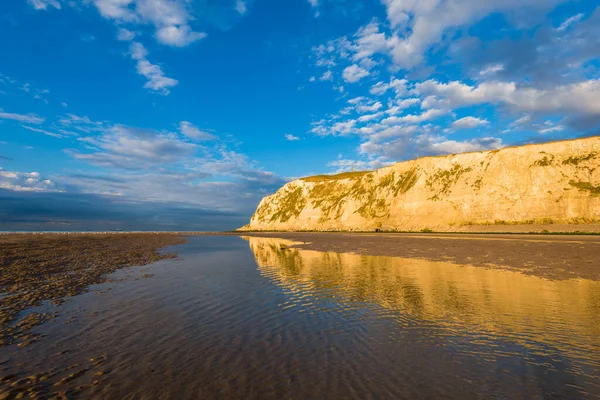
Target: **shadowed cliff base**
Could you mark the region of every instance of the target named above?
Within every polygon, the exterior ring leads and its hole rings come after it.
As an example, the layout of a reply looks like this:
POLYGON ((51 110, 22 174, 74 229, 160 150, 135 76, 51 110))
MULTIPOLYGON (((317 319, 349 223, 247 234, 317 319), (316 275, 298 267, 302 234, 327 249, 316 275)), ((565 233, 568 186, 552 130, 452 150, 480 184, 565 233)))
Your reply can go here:
POLYGON ((340 233, 322 232, 318 233, 286 232, 239 232, 240 236, 281 238, 291 240, 296 243, 291 247, 326 252, 342 252, 376 256, 393 256, 451 262, 491 268, 500 268, 518 271, 526 274, 555 279, 585 278, 600 281, 600 236, 592 235, 535 235, 467 234, 432 234, 340 233))

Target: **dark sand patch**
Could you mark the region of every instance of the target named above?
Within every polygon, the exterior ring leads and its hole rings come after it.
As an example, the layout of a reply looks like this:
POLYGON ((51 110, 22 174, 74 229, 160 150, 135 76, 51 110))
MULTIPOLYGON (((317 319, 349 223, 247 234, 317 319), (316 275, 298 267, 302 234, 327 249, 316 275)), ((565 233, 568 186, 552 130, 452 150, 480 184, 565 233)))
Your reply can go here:
POLYGON ((39 338, 28 331, 55 315, 51 314, 33 313, 19 315, 26 309, 40 305, 45 300, 59 305, 65 297, 73 296, 86 291, 89 285, 105 282, 108 274, 126 266, 143 265, 162 259, 176 257, 172 254, 159 254, 157 250, 166 246, 183 243, 184 239, 172 234, 137 233, 133 234, 22 234, 0 235, 0 348, 13 344, 23 347, 39 338))

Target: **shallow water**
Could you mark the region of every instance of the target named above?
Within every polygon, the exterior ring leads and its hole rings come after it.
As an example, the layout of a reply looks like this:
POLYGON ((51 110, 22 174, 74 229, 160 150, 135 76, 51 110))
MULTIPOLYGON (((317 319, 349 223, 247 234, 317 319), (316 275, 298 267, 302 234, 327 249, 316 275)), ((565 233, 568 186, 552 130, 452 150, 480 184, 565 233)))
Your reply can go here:
POLYGON ((72 365, 84 371, 65 386, 71 388, 98 380, 97 385, 72 393, 84 398, 178 399, 223 398, 250 399, 518 398, 600 398, 600 282, 584 280, 553 281, 514 272, 418 260, 318 252, 286 248, 292 242, 273 238, 191 237, 189 243, 166 250, 178 252, 180 260, 164 260, 145 267, 123 269, 113 276, 124 280, 92 287, 89 293, 70 298, 58 308, 60 316, 35 330, 47 337, 23 349, 0 348, 0 366, 4 373, 35 373, 72 365), (88 366, 90 357, 104 359, 100 365, 88 366))

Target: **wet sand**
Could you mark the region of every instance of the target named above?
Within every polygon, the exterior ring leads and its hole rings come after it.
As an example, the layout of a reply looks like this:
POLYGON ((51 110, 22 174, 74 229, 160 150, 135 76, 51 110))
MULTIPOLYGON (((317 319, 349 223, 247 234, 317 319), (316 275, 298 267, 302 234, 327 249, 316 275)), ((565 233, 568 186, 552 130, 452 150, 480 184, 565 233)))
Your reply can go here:
POLYGON ((336 252, 378 256, 391 256, 424 259, 434 261, 449 261, 454 263, 493 268, 500 268, 518 271, 526 274, 554 279, 565 279, 580 278, 600 280, 600 236, 592 235, 538 235, 516 234, 440 234, 430 233, 424 234, 348 233, 242 232, 240 236, 283 238, 297 242, 293 247, 324 252, 336 252))
POLYGON ((160 254, 156 251, 163 247, 184 242, 183 238, 170 234, 14 234, 0 235, 0 348, 12 344, 24 347, 37 340, 38 336, 31 334, 29 329, 55 316, 51 314, 31 313, 21 316, 22 311, 49 301, 59 305, 67 297, 76 295, 85 291, 89 285, 105 282, 107 275, 122 267, 147 264, 161 259, 175 257, 171 254, 160 254))
POLYGON ((293 242, 274 238, 201 236, 188 238, 188 243, 163 250, 178 254, 178 259, 163 259, 142 267, 122 268, 108 276, 108 282, 90 286, 88 290, 55 306, 47 302, 27 312, 56 312, 58 316, 31 330, 43 338, 22 349, 13 344, 0 349, 0 398, 74 398, 107 399, 296 399, 437 398, 460 399, 483 398, 593 398, 600 394, 600 366, 597 318, 600 314, 599 282, 587 280, 554 281, 509 271, 422 260, 293 249, 293 242))
MULTIPOLYGON (((162 399, 229 398, 234 399, 385 398, 583 398, 600 394, 598 349, 599 282, 583 279, 554 281, 495 268, 466 267, 450 262, 451 250, 485 261, 484 249, 492 260, 496 247, 512 247, 514 259, 543 250, 540 245, 593 249, 600 241, 595 237, 474 235, 300 234, 243 234, 244 238, 202 235, 187 238, 188 243, 162 250, 178 256, 156 253, 159 248, 185 241, 176 235, 71 235, 2 237, 2 310, 10 313, 5 346, 0 348, 0 398, 117 398, 162 399), (33 315, 35 324, 11 330, 33 315), (372 254, 378 252, 389 255, 411 253, 412 257, 401 258, 372 254), (428 261, 432 252, 440 252, 439 261, 428 261), (6 295, 18 299, 5 304, 6 295), (312 251, 309 247, 323 248, 326 252, 312 251)), ((571 260, 569 253, 558 253, 562 260, 571 260)))

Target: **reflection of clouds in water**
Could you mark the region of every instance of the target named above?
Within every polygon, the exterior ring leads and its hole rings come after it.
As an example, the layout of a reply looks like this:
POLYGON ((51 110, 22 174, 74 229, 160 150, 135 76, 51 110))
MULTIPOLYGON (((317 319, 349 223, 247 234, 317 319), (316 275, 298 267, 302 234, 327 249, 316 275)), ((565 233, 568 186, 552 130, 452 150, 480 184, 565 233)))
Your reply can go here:
POLYGON ((414 259, 360 255, 345 253, 328 253, 288 248, 293 242, 271 238, 246 237, 262 274, 278 282, 293 294, 290 301, 307 297, 319 298, 323 295, 336 301, 341 308, 357 302, 369 302, 381 306, 381 313, 394 319, 404 328, 425 322, 456 336, 455 340, 483 344, 490 354, 496 350, 490 346, 497 340, 514 342, 516 349, 504 348, 514 356, 516 351, 522 352, 526 348, 530 356, 545 357, 555 352, 577 359, 596 368, 600 368, 600 282, 585 280, 552 281, 515 272, 414 259))

